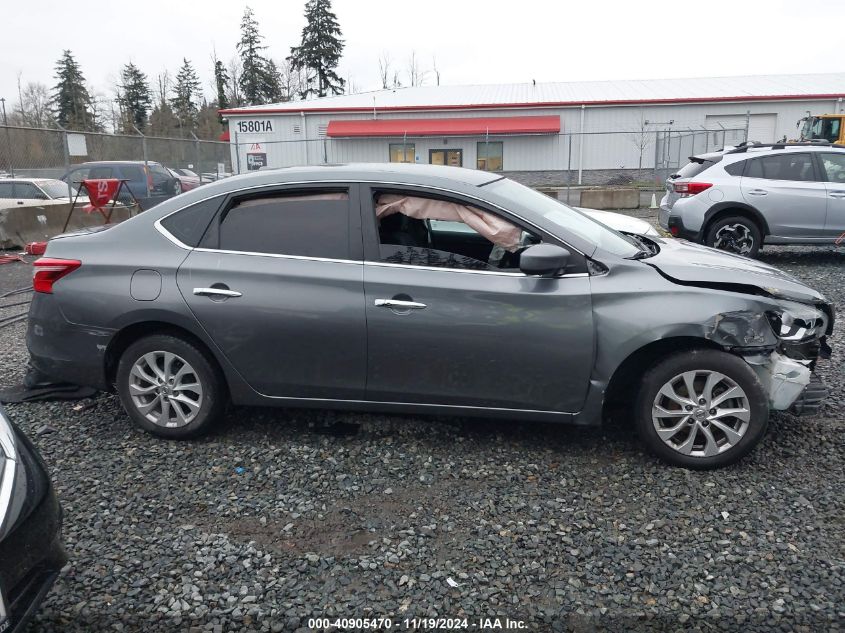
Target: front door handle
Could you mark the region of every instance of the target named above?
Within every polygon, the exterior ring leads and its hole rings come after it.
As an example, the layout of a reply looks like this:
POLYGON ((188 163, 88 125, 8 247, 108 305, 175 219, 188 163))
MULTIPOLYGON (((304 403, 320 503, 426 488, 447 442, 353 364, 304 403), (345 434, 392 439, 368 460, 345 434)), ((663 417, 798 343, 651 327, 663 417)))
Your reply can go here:
POLYGON ((405 310, 422 309, 426 308, 428 305, 419 302, 393 299, 376 299, 373 304, 377 307, 385 307, 393 309, 405 310))
POLYGON ((212 296, 225 297, 241 297, 242 293, 240 292, 222 288, 206 287, 193 288, 193 294, 199 296, 207 296, 214 297, 212 296))
POLYGON ((753 189, 749 191, 750 196, 751 195, 760 196, 764 196, 768 193, 766 190, 758 189, 753 189))

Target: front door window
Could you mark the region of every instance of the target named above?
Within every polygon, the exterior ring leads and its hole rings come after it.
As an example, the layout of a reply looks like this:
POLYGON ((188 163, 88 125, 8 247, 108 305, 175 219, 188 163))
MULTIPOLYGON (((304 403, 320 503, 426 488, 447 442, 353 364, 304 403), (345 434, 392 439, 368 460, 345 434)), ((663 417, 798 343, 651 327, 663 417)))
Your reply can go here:
POLYGON ((460 149, 433 149, 429 151, 430 164, 435 165, 443 165, 459 167, 463 166, 463 151, 460 149))

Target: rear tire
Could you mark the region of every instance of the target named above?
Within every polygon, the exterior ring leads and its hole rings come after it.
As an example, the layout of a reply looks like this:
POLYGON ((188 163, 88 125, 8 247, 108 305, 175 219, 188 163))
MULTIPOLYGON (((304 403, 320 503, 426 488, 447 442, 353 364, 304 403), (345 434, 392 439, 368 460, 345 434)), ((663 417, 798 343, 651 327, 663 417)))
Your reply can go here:
POLYGON ((635 409, 638 433, 650 451, 669 464, 692 469, 712 469, 735 463, 749 453, 766 434, 769 413, 767 395, 755 372, 744 360, 729 353, 715 350, 691 350, 672 355, 659 362, 644 374, 635 409))
POLYGON ((124 408, 135 424, 151 434, 170 439, 185 439, 199 436, 207 432, 221 417, 225 408, 226 392, 223 377, 213 360, 193 343, 173 335, 158 334, 145 337, 131 344, 121 355, 116 376, 117 390, 124 408))
POLYGON ((705 244, 710 247, 755 259, 762 245, 763 235, 761 229, 755 221, 743 216, 728 216, 713 222, 706 231, 705 244))

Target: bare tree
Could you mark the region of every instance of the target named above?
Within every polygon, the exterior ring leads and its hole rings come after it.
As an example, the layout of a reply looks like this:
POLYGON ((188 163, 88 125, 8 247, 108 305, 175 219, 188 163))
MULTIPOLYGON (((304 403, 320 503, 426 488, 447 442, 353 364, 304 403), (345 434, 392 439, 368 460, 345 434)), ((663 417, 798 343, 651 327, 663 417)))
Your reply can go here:
POLYGON ((406 71, 408 76, 410 87, 419 86, 424 84, 428 75, 428 71, 422 69, 417 58, 416 51, 412 51, 408 59, 406 71))
POLYGON ((306 75, 305 70, 294 68, 292 61, 290 59, 286 59, 278 64, 280 78, 280 87, 283 101, 293 101, 300 97, 305 88, 306 81, 306 75))
POLYGON ((24 88, 19 90, 20 105, 19 107, 21 118, 24 125, 34 127, 46 127, 52 123, 52 113, 50 107, 50 96, 48 87, 44 84, 37 82, 28 82, 24 88))
POLYGON ((378 60, 379 70, 379 76, 383 89, 387 89, 391 87, 391 81, 393 78, 391 73, 392 59, 389 52, 383 51, 378 60))
POLYGON ((643 158, 644 152, 651 144, 653 139, 652 135, 648 129, 649 122, 644 117, 644 112, 640 109, 640 114, 639 129, 627 136, 637 149, 639 153, 638 171, 642 171, 643 158))
POLYGON ((436 56, 432 56, 432 71, 435 75, 436 85, 439 86, 441 78, 440 72, 437 66, 436 56))
POLYGON ((227 70, 230 79, 228 99, 232 107, 236 107, 242 105, 242 99, 239 86, 240 80, 242 73, 242 65, 239 55, 233 55, 229 62, 227 70))
POLYGON ((168 71, 166 69, 156 76, 155 98, 160 106, 168 102, 171 86, 171 79, 168 71))

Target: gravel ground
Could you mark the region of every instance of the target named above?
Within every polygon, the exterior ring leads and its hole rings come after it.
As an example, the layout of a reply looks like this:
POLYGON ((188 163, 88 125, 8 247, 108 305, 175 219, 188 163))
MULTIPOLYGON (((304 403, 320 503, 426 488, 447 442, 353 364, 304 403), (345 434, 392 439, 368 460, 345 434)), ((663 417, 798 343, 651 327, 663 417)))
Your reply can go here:
MULTIPOLYGON (((834 394, 820 417, 805 420, 777 413, 761 446, 741 464, 715 472, 698 473, 666 467, 645 453, 627 426, 587 429, 531 424, 284 410, 232 410, 216 434, 196 442, 164 442, 135 430, 111 394, 77 403, 42 403, 7 406, 10 415, 35 441, 49 465, 65 511, 64 538, 71 559, 29 631, 306 631, 311 617, 393 617, 396 629, 405 617, 469 617, 468 630, 479 630, 477 618, 498 616, 523 621, 527 630, 623 631, 833 631, 845 629, 845 532, 842 491, 845 486, 845 357, 841 324, 832 341, 835 356, 819 369, 834 394)), ((797 275, 835 300, 840 314, 845 315, 845 249, 767 248, 764 259, 797 275)), ((22 323, 0 330, 0 382, 18 381, 26 358, 22 323)), ((23 263, 0 266, 0 290, 22 286, 31 272, 23 263)))

